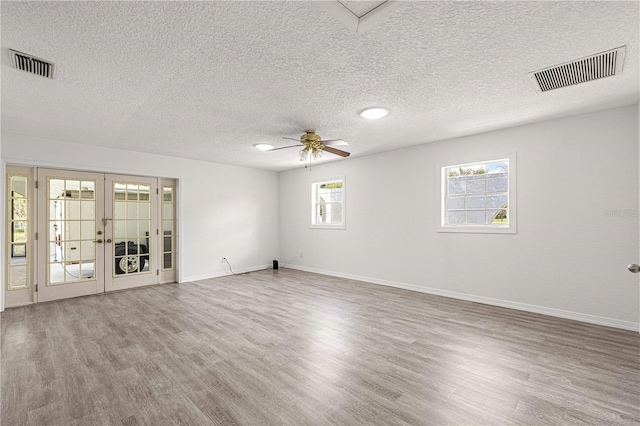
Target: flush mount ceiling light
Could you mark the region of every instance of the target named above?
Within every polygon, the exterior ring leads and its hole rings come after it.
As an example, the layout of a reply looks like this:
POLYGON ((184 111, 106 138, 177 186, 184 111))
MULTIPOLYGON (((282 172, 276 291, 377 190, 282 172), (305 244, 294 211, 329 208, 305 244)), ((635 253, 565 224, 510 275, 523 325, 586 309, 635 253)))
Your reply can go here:
POLYGON ((373 108, 368 108, 362 111, 361 111, 359 115, 363 118, 369 119, 370 120, 374 120, 382 118, 388 115, 389 114, 389 110, 385 108, 377 107, 371 107, 373 108))
POLYGON ((254 147, 262 151, 268 151, 274 148, 273 147, 273 146, 269 144, 260 143, 252 145, 254 146, 254 147))

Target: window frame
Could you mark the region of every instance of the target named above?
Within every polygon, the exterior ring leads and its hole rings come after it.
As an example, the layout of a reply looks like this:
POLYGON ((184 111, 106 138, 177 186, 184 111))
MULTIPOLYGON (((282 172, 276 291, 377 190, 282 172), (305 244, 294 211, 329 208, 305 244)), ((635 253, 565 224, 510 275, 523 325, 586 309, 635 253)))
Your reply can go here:
POLYGON ((447 233, 468 233, 491 234, 517 234, 517 157, 515 152, 505 155, 494 155, 471 158, 459 158, 453 161, 441 162, 437 168, 438 178, 437 176, 438 189, 440 196, 438 207, 438 217, 439 225, 436 232, 447 233), (447 181, 446 170, 447 168, 495 162, 501 160, 508 160, 509 164, 508 183, 508 211, 509 223, 506 225, 451 225, 446 224, 446 209, 447 181))
POLYGON ((331 229, 342 230, 346 229, 346 180, 345 176, 336 176, 338 177, 333 177, 314 180, 310 184, 310 229, 331 229), (329 223, 325 224, 315 222, 316 191, 318 186, 324 183, 338 182, 338 181, 342 182, 342 220, 340 224, 333 224, 329 223))

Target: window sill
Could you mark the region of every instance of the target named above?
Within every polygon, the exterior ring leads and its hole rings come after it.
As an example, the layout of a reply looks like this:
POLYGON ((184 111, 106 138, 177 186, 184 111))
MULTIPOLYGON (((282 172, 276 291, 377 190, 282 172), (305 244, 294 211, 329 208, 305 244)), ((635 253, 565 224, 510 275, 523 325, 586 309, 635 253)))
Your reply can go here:
POLYGON ((504 227, 492 227, 470 226, 452 226, 444 227, 440 226, 435 232, 442 233, 466 233, 489 234, 517 234, 516 226, 504 227))
POLYGON ((345 230, 347 226, 343 225, 310 225, 310 229, 326 229, 341 230, 345 230))

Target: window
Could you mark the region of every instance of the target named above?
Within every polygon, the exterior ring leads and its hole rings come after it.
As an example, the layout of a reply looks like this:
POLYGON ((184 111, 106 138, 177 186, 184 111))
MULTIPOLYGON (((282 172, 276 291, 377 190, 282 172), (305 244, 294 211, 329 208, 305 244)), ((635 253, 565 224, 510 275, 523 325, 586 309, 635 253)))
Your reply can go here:
POLYGON ((345 178, 337 178, 311 183, 311 211, 311 228, 320 228, 345 229, 345 178))
POLYGON ((515 233, 515 155, 488 161, 451 165, 440 167, 442 190, 440 232, 515 233))
POLYGON ((7 235, 7 289, 9 291, 29 288, 29 259, 30 257, 28 252, 30 231, 29 212, 30 207, 28 194, 29 190, 29 179, 28 175, 16 174, 7 174, 7 235))

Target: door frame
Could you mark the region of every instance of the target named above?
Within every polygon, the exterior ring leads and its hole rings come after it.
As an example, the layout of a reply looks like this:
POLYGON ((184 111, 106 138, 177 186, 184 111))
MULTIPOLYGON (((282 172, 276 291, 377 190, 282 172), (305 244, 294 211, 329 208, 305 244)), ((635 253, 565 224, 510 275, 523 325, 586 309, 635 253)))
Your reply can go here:
POLYGON ((178 199, 179 194, 178 189, 178 179, 159 178, 158 183, 159 196, 158 205, 158 227, 160 230, 160 237, 159 244, 161 244, 162 250, 160 250, 159 268, 160 272, 160 283, 169 283, 178 282, 177 268, 177 264, 179 252, 177 242, 177 238, 179 234, 177 231, 178 227, 177 215, 178 199), (166 267, 164 256, 166 251, 165 237, 167 237, 164 220, 166 220, 165 213, 166 201, 164 198, 164 187, 171 187, 172 199, 171 203, 172 207, 171 213, 173 220, 171 232, 171 264, 170 269, 166 267))
POLYGON ((4 310, 5 301, 12 306, 18 307, 31 304, 36 302, 36 295, 35 288, 36 284, 37 244, 33 239, 34 231, 37 227, 36 196, 35 182, 37 178, 35 175, 35 168, 18 166, 7 165, 3 171, 3 183, 2 187, 3 205, 1 218, 3 223, 2 234, 5 237, 2 239, 5 243, 2 249, 2 264, 0 268, 2 275, 2 290, 0 293, 2 303, 1 308, 4 310), (8 224, 8 219, 7 215, 9 208, 7 203, 9 194, 5 192, 8 188, 9 182, 7 179, 8 174, 17 175, 24 175, 28 177, 27 197, 27 210, 28 232, 30 236, 27 242, 27 288, 18 290, 7 291, 8 283, 9 271, 5 271, 6 266, 5 262, 9 260, 6 255, 9 243, 8 224))
MULTIPOLYGON (((136 177, 149 177, 149 175, 140 175, 135 172, 129 173, 127 169, 117 168, 111 168, 88 170, 75 164, 61 163, 55 161, 43 163, 38 161, 32 161, 21 158, 7 157, 0 159, 0 170, 2 174, 0 189, 0 196, 3 201, 3 207, 0 211, 0 220, 3 224, 0 233, 6 239, 6 198, 7 172, 9 168, 21 167, 30 169, 32 174, 32 189, 35 185, 37 172, 41 168, 61 170, 72 172, 78 171, 83 172, 105 174, 113 173, 136 177)), ((181 237, 182 233, 181 214, 181 196, 182 180, 180 176, 170 175, 160 176, 156 175, 157 182, 173 182, 174 190, 174 247, 173 270, 168 277, 161 269, 159 283, 179 283, 181 279, 181 254, 182 242, 181 237)), ((37 274, 37 242, 32 238, 31 242, 33 257, 29 300, 25 302, 25 305, 38 303, 38 294, 36 290, 40 279, 37 274)), ((7 304, 6 289, 6 278, 7 274, 6 265, 6 247, 0 250, 0 274, 2 285, 0 289, 0 312, 4 311, 7 304)), ((37 224, 31 227, 33 232, 37 232, 37 224)), ((38 199, 35 189, 31 198, 38 199)), ((33 206, 32 211, 34 215, 38 206, 33 206)), ((33 218, 33 224, 37 223, 37 217, 33 218)), ((15 307, 19 305, 11 305, 15 307)))

